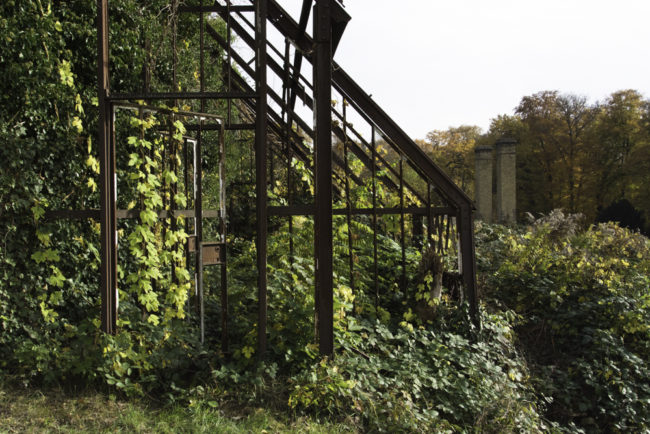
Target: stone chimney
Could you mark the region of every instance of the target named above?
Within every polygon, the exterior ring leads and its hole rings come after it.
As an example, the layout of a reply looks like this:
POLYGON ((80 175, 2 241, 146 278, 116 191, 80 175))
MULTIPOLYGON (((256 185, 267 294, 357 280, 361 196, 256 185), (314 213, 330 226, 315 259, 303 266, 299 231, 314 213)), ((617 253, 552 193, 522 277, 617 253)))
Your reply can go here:
POLYGON ((493 149, 491 146, 479 146, 475 148, 475 200, 479 216, 485 223, 492 223, 493 191, 493 186, 492 182, 493 172, 493 157, 492 153, 493 149))
POLYGON ((514 223, 516 220, 516 140, 507 138, 503 138, 496 141, 496 218, 499 223, 514 223))

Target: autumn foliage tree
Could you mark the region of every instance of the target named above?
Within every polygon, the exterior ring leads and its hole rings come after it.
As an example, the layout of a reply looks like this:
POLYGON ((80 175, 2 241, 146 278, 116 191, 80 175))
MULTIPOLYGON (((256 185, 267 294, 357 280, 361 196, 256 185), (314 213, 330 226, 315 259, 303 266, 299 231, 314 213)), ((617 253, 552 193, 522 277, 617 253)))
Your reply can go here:
POLYGON ((446 130, 435 130, 428 133, 426 140, 418 142, 433 158, 434 161, 448 173, 457 185, 467 192, 473 192, 474 153, 474 149, 481 136, 481 129, 476 126, 463 125, 459 127, 453 127, 446 130))
POLYGON ((517 139, 517 208, 520 214, 527 212, 541 214, 559 208, 569 212, 578 212, 587 216, 587 221, 593 221, 602 210, 615 203, 626 199, 640 213, 650 217, 650 189, 648 185, 650 170, 650 102, 636 90, 622 90, 613 93, 602 102, 589 103, 585 97, 556 91, 544 91, 523 97, 512 115, 500 115, 493 119, 489 130, 483 135, 478 127, 467 126, 432 132, 420 143, 438 164, 471 195, 473 182, 473 151, 476 145, 492 145, 500 137, 511 137, 517 139))

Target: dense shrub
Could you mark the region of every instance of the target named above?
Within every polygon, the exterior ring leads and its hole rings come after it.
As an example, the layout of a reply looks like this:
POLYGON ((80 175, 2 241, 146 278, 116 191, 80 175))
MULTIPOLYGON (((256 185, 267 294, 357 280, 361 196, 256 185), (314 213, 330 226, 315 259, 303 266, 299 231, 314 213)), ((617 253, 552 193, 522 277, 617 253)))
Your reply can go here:
POLYGON ((574 424, 589 431, 639 431, 650 426, 650 301, 650 243, 646 237, 611 224, 603 224, 579 231, 575 217, 556 212, 534 222, 527 228, 511 229, 498 226, 480 227, 478 241, 486 301, 499 309, 513 309, 520 319, 515 328, 519 341, 526 356, 537 392, 552 400, 545 415, 563 424, 574 424))
POLYGON ((483 315, 484 329, 473 341, 458 331, 439 332, 405 323, 397 329, 380 323, 362 322, 358 324, 351 322, 349 331, 341 340, 341 349, 333 361, 322 360, 292 379, 293 387, 288 403, 292 408, 313 410, 317 413, 351 417, 365 429, 382 432, 411 431, 428 432, 478 430, 489 432, 533 431, 543 429, 547 426, 541 421, 525 363, 518 355, 512 341, 513 334, 507 319, 508 315, 483 315))

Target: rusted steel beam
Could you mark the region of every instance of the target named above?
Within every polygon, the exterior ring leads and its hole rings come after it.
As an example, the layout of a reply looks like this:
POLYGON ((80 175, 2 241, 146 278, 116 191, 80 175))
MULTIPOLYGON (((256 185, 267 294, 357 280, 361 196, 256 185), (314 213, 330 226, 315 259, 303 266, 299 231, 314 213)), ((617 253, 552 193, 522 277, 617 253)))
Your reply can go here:
POLYGON ((316 0, 314 11, 314 63, 313 74, 315 106, 314 111, 315 187, 315 232, 314 237, 316 278, 317 326, 320 355, 332 355, 334 350, 333 335, 333 251, 332 218, 332 121, 331 107, 332 85, 332 36, 331 15, 332 9, 331 0, 316 0))
POLYGON ((402 290, 406 290, 406 246, 405 223, 404 193, 404 187, 403 166, 404 158, 400 153, 399 166, 400 192, 400 233, 401 255, 401 279, 400 286, 402 290))
POLYGON ((49 220, 55 220, 64 219, 73 220, 96 219, 100 219, 101 214, 99 209, 91 209, 87 210, 50 210, 45 212, 45 218, 49 220))
MULTIPOLYGON (((306 146, 302 145, 302 139, 299 135, 289 128, 293 150, 297 152, 297 156, 300 156, 302 161, 311 164, 307 156, 310 151, 306 146)), ((283 126, 284 122, 279 114, 270 107, 267 107, 269 118, 271 121, 270 126, 279 137, 287 130, 283 126)), ((313 138, 313 130, 301 117, 293 113, 292 117, 300 127, 307 135, 313 138)), ((254 76, 254 71, 236 52, 232 52, 232 57, 240 66, 243 70, 251 76, 254 76)), ((226 41, 209 25, 207 26, 208 34, 218 43, 225 48, 226 41)), ((233 84, 241 89, 249 89, 248 83, 237 74, 232 74, 233 84)), ((286 104, 272 89, 268 89, 268 94, 277 104, 286 109, 286 104)), ((350 173, 350 178, 359 186, 364 185, 363 181, 355 174, 350 173)), ((343 168, 345 167, 344 163, 340 157, 334 154, 333 159, 334 163, 343 168)), ((273 59, 267 58, 269 62, 274 63, 273 59)), ((246 104, 250 104, 245 101, 246 104)))
MULTIPOLYGON (((134 111, 145 113, 149 112, 167 114, 167 115, 180 116, 186 118, 192 118, 202 120, 205 122, 210 119, 219 121, 218 126, 223 122, 223 117, 219 115, 202 112, 197 112, 181 110, 173 110, 169 108, 146 105, 127 102, 113 102, 112 104, 114 108, 126 109, 134 111)), ((161 133, 166 134, 166 130, 160 130, 161 133)), ((204 124, 205 125, 215 125, 213 124, 204 124)), ((203 105, 204 101, 202 101, 203 105)))
POLYGON ((224 246, 223 253, 223 261, 221 265, 221 312, 222 342, 222 352, 227 355, 229 351, 229 331, 228 333, 229 324, 227 266, 226 262, 227 258, 227 233, 226 192, 226 160, 225 137, 225 125, 222 125, 222 130, 220 131, 219 144, 219 218, 221 242, 224 246))
MULTIPOLYGON (((293 67, 293 73, 291 77, 289 100, 289 108, 293 111, 295 107, 296 97, 298 90, 299 79, 302 66, 303 54, 301 50, 296 50, 293 67)), ((306 29, 311 9, 312 0, 303 0, 298 26, 300 30, 300 33, 304 33, 306 29)))
POLYGON ((460 253, 461 258, 459 271, 462 276, 464 288, 470 305, 470 315, 475 326, 480 330, 480 319, 478 309, 478 294, 476 280, 476 266, 474 232, 474 225, 472 209, 468 204, 460 209, 459 215, 456 220, 459 226, 460 244, 460 253))
MULTIPOLYGON (((344 208, 333 208, 332 215, 345 215, 349 212, 352 215, 372 215, 376 212, 377 216, 386 215, 399 215, 403 212, 401 207, 358 208, 344 208)), ((309 216, 314 215, 316 209, 314 205, 292 205, 290 206, 272 206, 268 207, 269 215, 274 216, 309 216)), ((404 214, 422 216, 428 216, 430 210, 433 216, 457 216, 457 210, 452 207, 434 207, 430 208, 424 207, 403 207, 404 214)))
MULTIPOLYGON (((194 183, 195 187, 194 192, 194 224, 197 246, 200 246, 203 240, 203 212, 202 201, 203 193, 202 170, 201 158, 202 158, 203 139, 202 130, 198 130, 194 156, 194 183)), ((198 295, 200 332, 200 341, 202 345, 205 339, 204 308, 203 264, 203 250, 197 247, 197 253, 195 256, 196 284, 198 295)))
MULTIPOLYGON (((232 124, 226 124, 224 128, 229 131, 247 130, 251 130, 251 131, 255 130, 255 124, 251 123, 236 123, 232 124)), ((221 131, 221 125, 205 125, 201 128, 203 132, 204 131, 221 131)), ((187 131, 198 131, 200 125, 187 125, 186 123, 185 127, 187 131)))
MULTIPOLYGON (((200 334, 200 341, 203 345, 205 338, 205 312, 204 293, 203 270, 204 263, 203 256, 203 249, 198 247, 202 245, 203 239, 203 205, 202 200, 203 196, 202 163, 203 133, 201 128, 205 122, 201 119, 199 122, 199 128, 195 147, 194 160, 194 209, 195 213, 194 220, 195 233, 197 245, 197 252, 195 256, 196 284, 198 299, 200 334)), ((205 92, 204 49, 205 18, 201 12, 199 21, 199 42, 200 46, 199 61, 199 76, 200 86, 199 93, 205 92)), ((205 113, 206 99, 200 99, 200 105, 201 111, 205 113)), ((203 0, 200 0, 200 6, 203 6, 203 0)))
MULTIPOLYGON (((349 177, 348 172, 350 172, 348 161, 348 144, 349 140, 347 140, 348 135, 347 130, 347 103, 345 99, 342 101, 343 107, 343 123, 344 149, 345 179, 345 196, 347 212, 346 214, 348 250, 349 281, 352 294, 356 296, 354 265, 354 248, 352 228, 352 216, 351 212, 352 208, 352 202, 350 194, 349 177)), ((356 311, 356 302, 353 301, 353 310, 356 311)))
POLYGON ((267 21, 267 0, 256 0, 255 5, 255 78, 257 98, 256 113, 255 150, 256 178, 256 206, 257 228, 256 240, 258 277, 258 358, 262 360, 265 356, 267 345, 267 247, 268 225, 267 194, 267 118, 268 114, 267 93, 267 56, 266 47, 267 33, 266 29, 267 21))
POLYGON ((253 99, 257 97, 257 95, 253 93, 241 92, 161 92, 157 93, 119 93, 113 94, 108 98, 111 102, 116 101, 141 100, 168 100, 191 99, 196 100, 219 99, 253 99))
POLYGON ((375 318, 378 318, 379 298, 379 287, 378 264, 378 241, 377 237, 378 223, 378 216, 376 211, 377 207, 376 168, 376 155, 375 128, 373 125, 371 134, 372 168, 372 221, 373 243, 373 266, 375 297, 375 318))
POLYGON ((212 5, 208 6, 179 6, 178 11, 185 13, 218 13, 227 11, 228 9, 233 12, 254 12, 254 6, 250 5, 230 5, 229 7, 220 5, 212 5))
MULTIPOLYGON (((350 149, 359 160, 365 165, 368 170, 372 170, 371 159, 354 141, 349 141, 350 149)), ((239 24, 235 21, 232 21, 232 28, 238 36, 252 48, 254 48, 254 40, 246 30, 239 24)), ((305 133, 313 139, 314 133, 311 127, 299 116, 294 113, 293 117, 296 122, 305 133)), ((271 89, 269 89, 269 95, 283 110, 292 110, 291 104, 287 105, 285 101, 271 89)), ((246 62, 236 53, 232 53, 233 58, 247 74, 254 77, 254 72, 246 62)), ((284 72, 283 67, 278 64, 273 58, 268 57, 268 65, 274 73, 281 77, 284 72)), ((212 28, 208 26, 208 33, 224 48, 227 46, 226 41, 212 28)), ((397 192, 397 186, 394 181, 384 174, 379 177, 385 184, 389 188, 397 192)), ((300 92, 299 97, 308 108, 313 110, 313 99, 308 95, 300 92)), ((346 136, 340 127, 334 126, 333 131, 340 141, 346 141, 346 136)), ((382 162, 394 176, 396 171, 378 154, 378 160, 382 162)), ((333 158, 335 163, 343 168, 343 161, 335 154, 333 158)), ((351 178, 359 185, 363 184, 357 176, 351 173, 351 178)), ((407 187, 418 197, 420 197, 419 193, 407 184, 407 187)), ((340 117, 336 110, 332 110, 333 113, 340 117)), ((365 141, 361 138, 366 147, 370 147, 365 141)), ((222 18, 226 17, 222 14, 222 18)))
MULTIPOLYGON (((186 209, 182 210, 161 210, 157 212, 157 219, 165 219, 177 217, 195 217, 198 212, 194 209, 186 209)), ((128 210, 117 210, 116 214, 118 219, 132 219, 139 218, 140 210, 136 209, 132 209, 128 210)), ((203 218, 219 218, 219 210, 205 210, 201 209, 201 214, 203 218)))
POLYGON ((98 138, 100 169, 100 239, 101 275, 100 282, 101 304, 101 321, 102 331, 111 334, 116 333, 117 309, 117 240, 115 204, 116 183, 113 112, 108 96, 110 92, 109 65, 109 31, 108 0, 98 0, 97 32, 98 44, 98 105, 99 109, 98 138))

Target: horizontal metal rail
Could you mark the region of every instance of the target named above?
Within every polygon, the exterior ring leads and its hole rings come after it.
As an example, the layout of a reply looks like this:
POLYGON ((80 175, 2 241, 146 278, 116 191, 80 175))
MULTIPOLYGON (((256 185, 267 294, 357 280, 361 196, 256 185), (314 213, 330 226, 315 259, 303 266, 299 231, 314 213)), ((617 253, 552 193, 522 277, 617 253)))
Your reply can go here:
POLYGON ((112 94, 107 97, 107 101, 145 100, 194 99, 198 100, 215 99, 254 99, 258 97, 255 93, 239 92, 160 92, 158 93, 118 93, 112 94))
MULTIPOLYGON (((68 220, 100 219, 100 209, 88 209, 86 210, 54 210, 46 211, 45 218, 49 220, 70 219, 68 220)), ((163 219, 179 217, 191 218, 196 216, 195 210, 191 209, 183 210, 162 210, 156 211, 158 219, 163 219)), ((118 209, 115 216, 119 219, 132 219, 139 218, 141 210, 135 209, 126 210, 122 209, 118 209)), ((202 210, 202 214, 203 218, 220 218, 219 210, 202 210)))
MULTIPOLYGON (((436 216, 456 216, 457 212, 455 208, 451 207, 435 207, 431 208, 421 207, 389 207, 385 208, 333 208, 333 215, 366 215, 399 215, 402 213, 412 215, 421 215, 426 216, 430 214, 436 216)), ((290 206, 275 206, 269 207, 269 215, 276 216, 309 216, 315 214, 315 205, 294 205, 290 206)))
POLYGON ((254 12, 254 6, 250 5, 233 5, 227 6, 219 5, 215 5, 205 6, 179 6, 178 9, 179 12, 188 13, 211 13, 228 12, 226 11, 235 12, 254 12))

